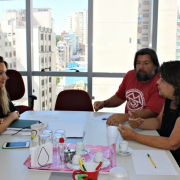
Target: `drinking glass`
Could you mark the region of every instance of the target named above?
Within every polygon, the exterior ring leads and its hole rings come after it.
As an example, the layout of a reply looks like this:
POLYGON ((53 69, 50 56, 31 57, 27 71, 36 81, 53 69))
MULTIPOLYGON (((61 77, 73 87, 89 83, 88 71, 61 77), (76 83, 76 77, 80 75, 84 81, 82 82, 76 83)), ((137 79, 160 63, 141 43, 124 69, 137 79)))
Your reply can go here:
POLYGON ((40 134, 39 137, 39 145, 46 144, 44 143, 50 142, 50 135, 48 134, 40 134))

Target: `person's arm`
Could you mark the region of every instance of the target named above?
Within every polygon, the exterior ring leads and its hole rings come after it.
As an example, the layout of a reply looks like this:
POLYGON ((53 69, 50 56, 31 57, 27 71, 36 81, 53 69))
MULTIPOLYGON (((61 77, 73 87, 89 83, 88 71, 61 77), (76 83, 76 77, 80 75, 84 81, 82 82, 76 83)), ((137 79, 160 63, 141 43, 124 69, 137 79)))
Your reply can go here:
POLYGON ((94 107, 95 111, 97 111, 103 108, 104 107, 116 107, 124 103, 126 101, 121 99, 117 96, 115 95, 112 96, 112 97, 104 101, 97 101, 94 103, 94 107))
POLYGON ((13 113, 9 113, 9 115, 7 117, 3 118, 3 122, 4 123, 0 124, 0 134, 6 130, 13 121, 19 119, 19 113, 17 112, 11 112, 13 113))
POLYGON ((150 130, 156 130, 160 129, 162 120, 163 113, 164 111, 164 106, 161 111, 161 112, 157 118, 151 118, 147 119, 137 118, 136 120, 131 112, 128 112, 130 116, 129 121, 130 126, 133 128, 145 129, 150 130))
POLYGON ((170 136, 170 137, 155 136, 151 136, 139 134, 135 132, 135 131, 130 128, 123 125, 120 126, 119 130, 123 139, 129 140, 133 140, 138 142, 142 144, 157 148, 165 149, 170 150, 178 150, 176 149, 180 148, 180 135, 179 131, 180 127, 180 117, 179 117, 176 122, 173 130, 170 136))
MULTIPOLYGON (((115 125, 122 124, 127 121, 128 121, 130 116, 129 115, 128 113, 116 113, 118 114, 113 114, 113 115, 109 117, 106 123, 110 125, 115 125)), ((149 109, 143 109, 137 112, 133 113, 133 117, 135 118, 139 118, 140 117, 144 119, 144 118, 148 118, 155 117, 156 113, 152 111, 149 109)))

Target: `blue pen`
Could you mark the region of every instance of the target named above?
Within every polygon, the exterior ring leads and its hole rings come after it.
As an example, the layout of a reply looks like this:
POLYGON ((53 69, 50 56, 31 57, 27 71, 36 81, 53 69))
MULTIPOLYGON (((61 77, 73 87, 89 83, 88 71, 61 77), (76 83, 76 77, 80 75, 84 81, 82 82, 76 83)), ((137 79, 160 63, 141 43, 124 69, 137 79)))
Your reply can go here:
POLYGON ((102 118, 102 120, 107 120, 107 118, 102 118))

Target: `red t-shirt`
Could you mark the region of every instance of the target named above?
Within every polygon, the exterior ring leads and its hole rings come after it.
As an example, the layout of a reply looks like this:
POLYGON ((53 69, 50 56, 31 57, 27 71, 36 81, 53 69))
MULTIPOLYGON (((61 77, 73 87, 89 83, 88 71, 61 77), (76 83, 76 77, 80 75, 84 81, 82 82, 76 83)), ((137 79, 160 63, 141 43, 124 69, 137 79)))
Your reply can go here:
POLYGON ((156 73, 156 75, 146 83, 141 82, 137 80, 136 75, 136 71, 134 70, 130 70, 132 71, 127 72, 122 82, 119 87, 118 92, 117 90, 116 94, 119 98, 123 100, 127 100, 126 106, 125 109, 125 113, 128 113, 128 111, 135 112, 144 109, 149 109, 159 114, 160 113, 165 102, 165 98, 161 96, 159 96, 158 90, 156 82, 158 81, 160 77, 159 73, 156 73))

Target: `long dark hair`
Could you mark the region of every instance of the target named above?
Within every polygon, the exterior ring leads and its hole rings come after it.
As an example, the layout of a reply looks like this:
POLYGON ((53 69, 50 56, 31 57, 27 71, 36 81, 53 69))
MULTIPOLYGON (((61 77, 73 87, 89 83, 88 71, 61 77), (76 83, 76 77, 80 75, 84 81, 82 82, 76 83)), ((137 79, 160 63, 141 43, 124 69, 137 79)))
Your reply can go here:
POLYGON ((145 49, 140 49, 140 50, 136 52, 134 59, 134 68, 136 71, 136 64, 138 55, 150 55, 152 61, 154 65, 158 66, 157 67, 155 71, 156 74, 158 71, 159 70, 157 70, 160 65, 159 64, 158 58, 156 53, 153 49, 147 48, 143 48, 145 49))
POLYGON ((162 78, 168 83, 172 85, 175 89, 174 94, 175 98, 175 102, 176 106, 179 104, 180 100, 180 61, 171 61, 167 62, 164 62, 159 69, 159 71, 161 75, 162 78))

